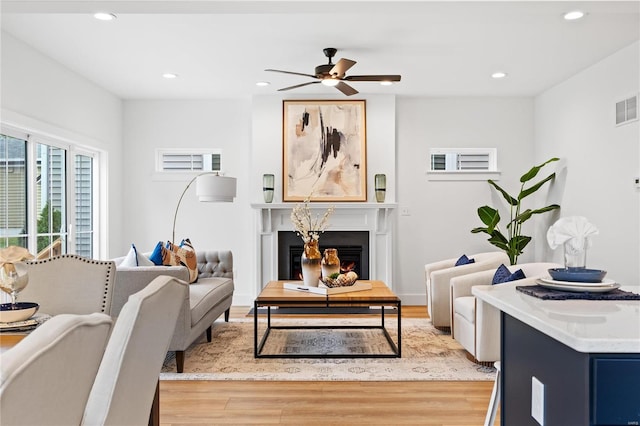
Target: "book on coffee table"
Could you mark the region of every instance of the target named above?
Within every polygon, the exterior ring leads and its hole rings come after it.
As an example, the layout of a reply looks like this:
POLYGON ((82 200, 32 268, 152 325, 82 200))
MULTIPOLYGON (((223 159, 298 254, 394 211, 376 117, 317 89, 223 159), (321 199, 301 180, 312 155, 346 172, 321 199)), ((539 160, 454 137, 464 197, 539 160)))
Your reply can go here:
POLYGON ((338 287, 330 288, 321 283, 318 287, 310 287, 302 285, 300 282, 283 282, 283 288, 298 291, 324 295, 336 294, 343 293, 367 290, 369 290, 373 287, 370 283, 362 282, 357 282, 350 286, 338 287))

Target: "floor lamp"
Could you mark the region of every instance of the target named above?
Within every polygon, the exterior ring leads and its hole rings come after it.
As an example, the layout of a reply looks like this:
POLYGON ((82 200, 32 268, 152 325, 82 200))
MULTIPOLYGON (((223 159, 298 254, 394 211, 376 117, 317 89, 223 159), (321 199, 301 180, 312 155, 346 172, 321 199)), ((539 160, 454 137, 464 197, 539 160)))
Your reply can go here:
POLYGON ((185 194, 191 185, 197 181, 196 186, 196 194, 201 202, 232 202, 236 195, 236 178, 231 177, 221 176, 216 172, 204 172, 194 177, 187 185, 183 191, 179 199, 174 215, 172 237, 172 243, 175 243, 175 233, 176 221, 181 202, 185 194))

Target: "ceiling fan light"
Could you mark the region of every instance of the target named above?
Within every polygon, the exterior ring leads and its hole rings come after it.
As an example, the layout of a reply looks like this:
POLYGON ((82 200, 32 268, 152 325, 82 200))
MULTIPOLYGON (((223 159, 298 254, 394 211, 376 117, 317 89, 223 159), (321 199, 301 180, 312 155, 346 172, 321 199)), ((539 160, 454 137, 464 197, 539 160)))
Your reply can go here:
POLYGON ((340 82, 340 80, 331 78, 327 78, 322 80, 321 83, 326 86, 333 87, 337 86, 340 82))
POLYGON ((385 80, 380 82, 380 84, 383 86, 389 86, 393 85, 393 82, 391 81, 385 80))

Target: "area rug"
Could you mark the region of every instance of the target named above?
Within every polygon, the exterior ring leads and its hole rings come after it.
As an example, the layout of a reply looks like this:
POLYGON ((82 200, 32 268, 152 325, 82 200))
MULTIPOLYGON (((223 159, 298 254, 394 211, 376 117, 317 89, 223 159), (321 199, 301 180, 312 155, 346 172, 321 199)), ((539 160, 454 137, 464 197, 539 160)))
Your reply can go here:
MULTIPOLYGON (((254 358, 253 331, 253 318, 242 318, 226 323, 218 321, 214 324, 211 344, 204 337, 186 351, 184 373, 175 373, 175 357, 172 352, 167 357, 160 376, 160 380, 260 380, 283 381, 410 381, 433 380, 460 381, 494 381, 495 369, 478 365, 468 360, 463 349, 451 336, 433 328, 427 319, 402 319, 402 358, 311 358, 289 359, 254 358)), ((341 332, 328 333, 320 330, 304 331, 273 331, 265 346, 265 354, 274 351, 295 352, 324 351, 328 353, 354 353, 363 352, 388 353, 390 349, 381 332, 377 330, 358 331, 349 329, 341 332)), ((301 325, 360 324, 379 325, 379 318, 356 318, 352 319, 336 318, 315 319, 303 318, 272 318, 272 325, 301 325)), ((395 322, 389 317, 387 325, 391 335, 395 339, 395 322)))

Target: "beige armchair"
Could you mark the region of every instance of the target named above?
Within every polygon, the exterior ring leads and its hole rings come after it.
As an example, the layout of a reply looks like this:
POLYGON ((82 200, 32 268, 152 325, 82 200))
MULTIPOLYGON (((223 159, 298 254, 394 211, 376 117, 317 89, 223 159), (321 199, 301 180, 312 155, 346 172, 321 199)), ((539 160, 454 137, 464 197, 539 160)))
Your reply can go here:
MULTIPOLYGON (((452 305, 451 309, 452 315, 452 337, 464 347, 468 354, 469 359, 484 365, 492 365, 496 361, 500 360, 500 319, 499 310, 484 302, 472 295, 472 287, 478 285, 491 285, 495 272, 495 268, 493 269, 456 277, 451 279, 450 288, 452 305)), ((522 285, 532 285, 537 278, 548 276, 548 269, 562 266, 555 263, 526 263, 507 267, 512 273, 521 268, 526 278, 516 281, 522 285)))
POLYGON ((171 339, 178 315, 188 295, 188 283, 168 276, 159 276, 139 292, 132 294, 121 310, 110 337, 88 398, 81 424, 85 426, 103 426, 144 425, 149 422, 149 416, 158 384, 158 377, 171 339))
POLYGON ((26 262, 29 278, 28 284, 19 294, 20 300, 38 303, 40 305, 39 312, 51 315, 66 314, 75 314, 82 315, 96 312, 110 314, 116 269, 114 262, 97 260, 70 254, 65 254, 48 259, 26 262))
POLYGON ((425 278, 427 301, 427 309, 433 325, 436 328, 443 331, 449 331, 451 326, 450 295, 450 280, 458 276, 491 269, 495 270, 500 264, 509 264, 509 257, 503 252, 485 252, 466 256, 475 259, 474 263, 458 266, 454 266, 458 258, 452 258, 425 265, 425 278))
POLYGON ((93 313, 88 315, 56 315, 33 331, 14 347, 0 354, 0 402, 1 424, 7 426, 30 425, 79 425, 109 337, 112 321, 107 314, 93 313))

